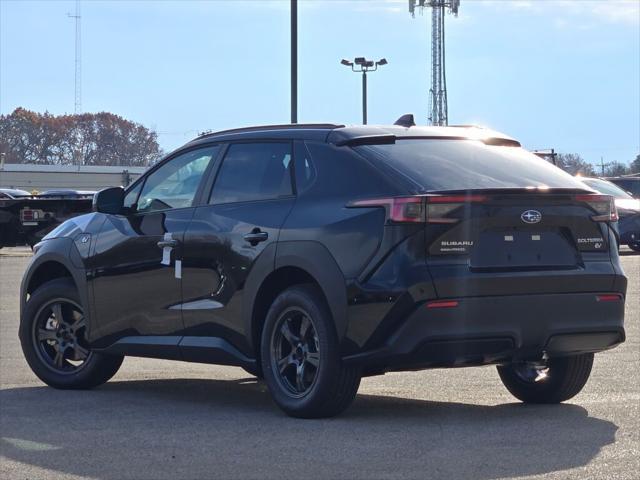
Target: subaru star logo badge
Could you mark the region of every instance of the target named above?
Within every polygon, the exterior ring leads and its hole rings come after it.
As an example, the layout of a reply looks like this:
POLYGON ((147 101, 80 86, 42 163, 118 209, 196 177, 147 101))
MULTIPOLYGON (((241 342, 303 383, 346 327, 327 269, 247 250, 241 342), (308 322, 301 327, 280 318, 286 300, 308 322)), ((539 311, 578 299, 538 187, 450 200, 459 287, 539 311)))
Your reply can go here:
POLYGON ((540 223, 542 216, 540 212, 536 210, 527 210, 521 214, 521 218, 523 222, 530 224, 540 223))

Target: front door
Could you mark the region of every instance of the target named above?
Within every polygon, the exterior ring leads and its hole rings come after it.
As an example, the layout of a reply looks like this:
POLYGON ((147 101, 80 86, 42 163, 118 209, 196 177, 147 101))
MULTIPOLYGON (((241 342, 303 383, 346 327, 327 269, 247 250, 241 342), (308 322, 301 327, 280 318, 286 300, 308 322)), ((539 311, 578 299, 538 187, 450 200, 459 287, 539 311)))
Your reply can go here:
POLYGON ((290 142, 232 143, 228 148, 217 173, 208 204, 197 207, 184 239, 183 288, 183 317, 187 336, 220 337, 249 356, 253 355, 246 340, 243 309, 248 307, 243 300, 245 283, 256 265, 262 265, 267 269, 273 269, 275 249, 279 231, 294 203, 292 184, 292 151, 290 142))
POLYGON ((218 150, 216 146, 189 151, 179 154, 148 173, 129 190, 125 199, 125 212, 121 215, 108 215, 98 237, 91 263, 92 276, 91 285, 94 297, 94 326, 90 340, 97 346, 107 346, 124 337, 135 336, 180 335, 183 329, 181 310, 181 277, 184 233, 193 216, 202 181, 218 150))

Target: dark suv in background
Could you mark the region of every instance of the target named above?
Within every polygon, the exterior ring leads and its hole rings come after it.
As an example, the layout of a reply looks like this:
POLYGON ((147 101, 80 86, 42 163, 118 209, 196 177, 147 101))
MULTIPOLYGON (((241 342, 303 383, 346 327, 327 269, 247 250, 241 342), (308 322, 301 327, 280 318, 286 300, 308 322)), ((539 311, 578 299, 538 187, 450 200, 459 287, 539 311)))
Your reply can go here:
POLYGON ((174 152, 129 187, 103 190, 94 197, 95 212, 66 221, 39 243, 22 283, 20 337, 27 362, 44 382, 56 388, 91 388, 114 376, 125 354, 239 366, 264 379, 276 403, 290 415, 305 417, 333 416, 347 407, 355 396, 362 376, 390 371, 495 364, 507 389, 524 402, 555 403, 574 397, 588 380, 595 352, 612 348, 624 340, 623 320, 626 279, 620 267, 614 230, 616 212, 612 197, 598 193, 522 148, 517 141, 491 130, 464 127, 354 126, 319 124, 248 128, 203 135, 174 152))

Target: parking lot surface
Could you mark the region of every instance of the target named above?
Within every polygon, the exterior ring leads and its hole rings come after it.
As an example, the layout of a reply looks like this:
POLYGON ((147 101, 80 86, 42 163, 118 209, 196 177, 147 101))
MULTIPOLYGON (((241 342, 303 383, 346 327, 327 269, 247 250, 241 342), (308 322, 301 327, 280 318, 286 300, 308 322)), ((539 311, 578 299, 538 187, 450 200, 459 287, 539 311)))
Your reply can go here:
POLYGON ((108 384, 91 391, 59 391, 46 387, 32 374, 22 356, 17 336, 19 284, 30 255, 27 249, 2 249, 0 259, 0 479, 53 479, 86 478, 105 479, 298 478, 375 479, 406 478, 487 479, 512 478, 593 479, 637 479, 640 463, 640 257, 624 251, 622 262, 629 280, 626 317, 627 341, 619 348, 597 355, 590 381, 582 392, 566 404, 547 406, 521 405, 507 393, 493 367, 399 373, 364 379, 355 402, 341 417, 323 420, 300 420, 288 418, 273 405, 265 386, 238 368, 127 357, 119 373, 108 384))

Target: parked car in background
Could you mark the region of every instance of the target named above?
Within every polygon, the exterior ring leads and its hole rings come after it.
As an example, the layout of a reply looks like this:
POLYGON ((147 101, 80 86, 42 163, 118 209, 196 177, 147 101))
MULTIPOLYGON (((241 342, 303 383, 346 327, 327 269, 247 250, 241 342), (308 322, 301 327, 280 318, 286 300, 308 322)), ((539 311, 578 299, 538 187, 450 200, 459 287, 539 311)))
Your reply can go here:
POLYGON ((609 181, 615 184, 627 192, 628 192, 635 198, 640 199, 640 174, 636 174, 632 176, 628 176, 605 178, 609 181))
POLYGON ((47 190, 37 195, 40 198, 71 198, 75 199, 84 198, 92 198, 96 191, 83 191, 67 189, 53 189, 51 190, 47 190))
POLYGON ((640 252, 640 199, 634 198, 619 186, 607 180, 598 178, 585 178, 577 177, 590 187, 599 192, 604 194, 611 195, 615 198, 615 202, 619 217, 618 224, 618 229, 621 245, 626 245, 636 252, 640 252))
POLYGON ((496 365, 502 382, 515 397, 528 403, 558 403, 577 395, 588 380, 595 354, 624 342, 623 316, 627 281, 619 262, 613 225, 617 219, 612 196, 598 194, 577 179, 521 148, 518 141, 491 130, 465 127, 417 127, 403 122, 405 126, 288 125, 247 128, 202 135, 169 155, 127 188, 102 189, 94 198, 94 212, 64 222, 37 245, 22 282, 20 338, 24 354, 34 373, 46 384, 61 389, 92 388, 105 382, 117 372, 125 355, 141 356, 240 366, 264 379, 278 407, 296 417, 336 416, 354 399, 362 376, 429 368, 496 365))
POLYGON ((30 192, 24 190, 16 189, 12 189, 0 188, 0 199, 10 199, 23 198, 33 196, 30 192))

